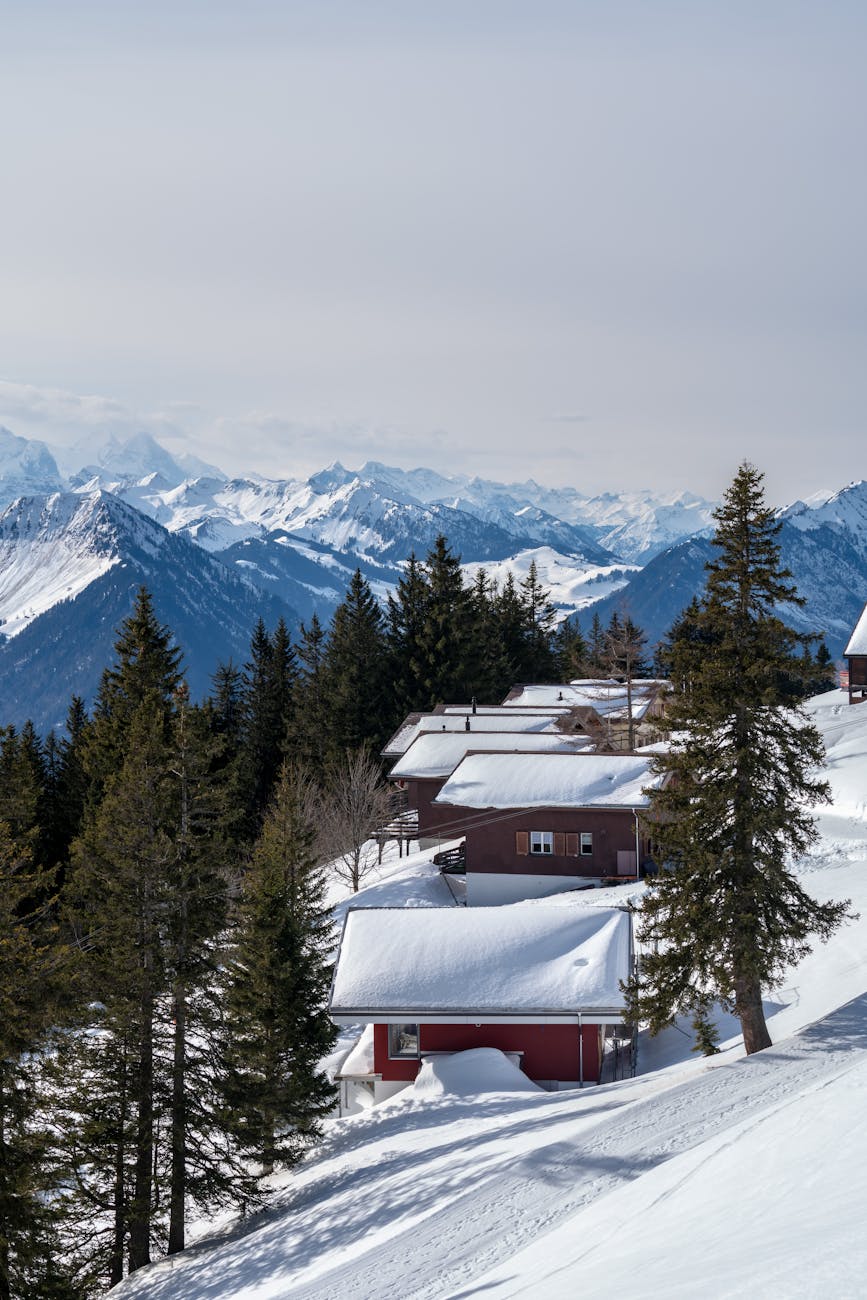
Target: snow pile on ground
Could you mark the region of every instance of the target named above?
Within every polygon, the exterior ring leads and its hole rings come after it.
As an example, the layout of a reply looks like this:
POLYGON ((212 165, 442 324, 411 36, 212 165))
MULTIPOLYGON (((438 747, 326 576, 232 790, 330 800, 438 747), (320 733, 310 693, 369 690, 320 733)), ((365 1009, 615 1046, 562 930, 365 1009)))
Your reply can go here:
POLYGON ((446 1097, 479 1098, 486 1094, 537 1093, 544 1091, 525 1075, 511 1055, 492 1048, 482 1047, 446 1055, 426 1057, 413 1085, 379 1105, 393 1107, 415 1102, 438 1101, 446 1097))
MULTIPOLYGON (((128 1279, 117 1290, 118 1300, 376 1300, 514 1296, 569 1300, 576 1294, 663 1297, 853 1297, 865 1294, 867 1170, 867 705, 849 707, 842 692, 829 692, 808 709, 825 735, 834 804, 818 810, 821 841, 799 867, 806 888, 818 898, 850 898, 859 916, 802 962, 764 1004, 775 1046, 745 1059, 736 1021, 718 1016, 724 1051, 709 1060, 692 1056, 689 1026, 678 1025, 640 1047, 641 1074, 636 1079, 570 1092, 461 1091, 461 1081, 416 1105, 391 1103, 328 1125, 324 1140, 294 1174, 277 1178, 271 1207, 245 1223, 213 1222, 199 1228, 217 1235, 128 1279)), ((419 903, 426 871, 417 855, 401 864, 388 863, 372 892, 385 890, 396 901, 404 871, 407 893, 419 903)), ((539 902, 578 916, 602 896, 611 903, 641 892, 633 885, 616 890, 582 893, 539 902)))

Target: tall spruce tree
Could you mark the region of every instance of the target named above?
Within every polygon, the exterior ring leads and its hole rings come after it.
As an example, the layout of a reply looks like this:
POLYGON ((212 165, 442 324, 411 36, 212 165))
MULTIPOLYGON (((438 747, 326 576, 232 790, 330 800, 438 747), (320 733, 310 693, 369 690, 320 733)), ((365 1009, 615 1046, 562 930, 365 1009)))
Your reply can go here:
POLYGON ((460 558, 451 551, 444 536, 440 535, 425 561, 425 571, 429 588, 429 597, 423 628, 423 660, 420 685, 423 692, 419 707, 430 708, 441 702, 468 699, 473 693, 478 670, 474 657, 471 592, 464 584, 460 558))
POLYGON ((781 564, 777 539, 780 526, 764 502, 761 473, 744 462, 716 513, 715 558, 709 563, 706 595, 689 616, 688 636, 672 639, 669 649, 674 679, 686 684, 674 697, 668 719, 677 736, 669 753, 657 758, 656 770, 670 779, 652 800, 653 833, 667 866, 643 898, 638 931, 645 948, 639 977, 627 989, 631 1013, 656 1032, 680 1013, 702 1014, 712 998, 739 1017, 748 1054, 771 1044, 762 1007, 762 990, 777 984, 788 967, 810 951, 812 939, 826 940, 847 915, 847 903, 816 903, 786 865, 787 857, 804 852, 817 835, 809 807, 829 799, 828 785, 814 774, 824 755, 820 735, 798 708, 790 708, 789 680, 798 672, 804 638, 789 630, 774 611, 780 603, 802 603, 781 564))
POLYGON ((354 574, 344 600, 335 612, 325 651, 323 670, 327 718, 328 753, 331 758, 369 743, 379 750, 387 738, 391 721, 388 697, 388 672, 384 616, 368 584, 358 568, 354 574))
POLYGON ((409 558, 393 595, 389 595, 387 610, 387 632, 391 687, 394 698, 392 721, 396 724, 404 714, 417 707, 423 696, 423 682, 425 660, 425 624, 430 596, 430 588, 424 568, 413 552, 409 558))
POLYGON ((326 1009, 330 976, 331 918, 324 899, 325 878, 313 852, 314 830, 310 819, 309 776, 286 762, 281 769, 274 794, 244 880, 236 933, 227 958, 226 1012, 230 1039, 221 1080, 228 1109, 234 1117, 236 1138, 242 1150, 259 1161, 264 1171, 293 1165, 319 1130, 319 1123, 333 1105, 333 1088, 318 1066, 337 1034, 326 1009))
POLYGON ((53 1047, 68 1002, 73 974, 69 950, 58 944, 48 908, 42 901, 34 907, 33 899, 45 899, 51 889, 47 873, 34 863, 30 836, 15 837, 8 824, 0 821, 0 1300, 56 1300, 76 1294, 71 1273, 64 1260, 59 1229, 61 1206, 57 1191, 65 1172, 59 1165, 52 1117, 44 1112, 42 1077, 46 1052, 53 1047))
POLYGON ((286 752, 289 757, 319 773, 324 770, 328 747, 329 710, 326 677, 326 633, 315 611, 308 625, 301 624, 297 649, 298 672, 295 682, 290 724, 286 742, 286 752))

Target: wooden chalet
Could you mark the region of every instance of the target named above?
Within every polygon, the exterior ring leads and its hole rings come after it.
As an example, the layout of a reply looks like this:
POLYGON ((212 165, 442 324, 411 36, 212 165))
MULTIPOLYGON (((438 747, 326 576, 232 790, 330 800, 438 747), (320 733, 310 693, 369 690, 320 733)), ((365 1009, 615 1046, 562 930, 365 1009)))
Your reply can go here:
POLYGON ((467 753, 432 803, 450 819, 445 825, 464 836, 467 903, 471 906, 491 906, 634 878, 651 858, 650 840, 641 816, 648 810, 651 790, 660 787, 664 778, 651 772, 651 755, 578 753, 467 753))
POLYGON ((483 1046, 509 1054, 535 1083, 552 1090, 597 1082, 603 1074, 608 1036, 625 1022, 621 982, 629 979, 633 966, 632 920, 627 910, 609 907, 550 907, 534 906, 474 910, 459 908, 360 908, 347 911, 336 960, 329 1010, 337 1025, 366 1025, 364 1036, 338 1074, 343 1114, 378 1101, 413 1083, 425 1058, 483 1046))
POLYGON ((848 692, 850 705, 864 701, 867 696, 867 606, 866 604, 844 651, 848 666, 848 692))

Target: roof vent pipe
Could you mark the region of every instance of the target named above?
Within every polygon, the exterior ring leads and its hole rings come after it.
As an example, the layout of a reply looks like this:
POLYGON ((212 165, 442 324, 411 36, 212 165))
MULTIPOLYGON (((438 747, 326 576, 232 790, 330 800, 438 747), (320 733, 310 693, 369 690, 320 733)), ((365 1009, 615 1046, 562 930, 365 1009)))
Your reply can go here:
POLYGON ((465 715, 465 731, 469 732, 471 730, 470 717, 469 715, 465 715))

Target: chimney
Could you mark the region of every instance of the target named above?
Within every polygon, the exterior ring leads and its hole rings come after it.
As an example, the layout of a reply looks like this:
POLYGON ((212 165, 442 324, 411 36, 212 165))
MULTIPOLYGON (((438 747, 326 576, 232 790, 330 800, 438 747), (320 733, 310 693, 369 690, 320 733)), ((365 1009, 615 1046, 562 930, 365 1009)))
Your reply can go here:
POLYGON ((469 732, 471 730, 470 717, 469 715, 465 715, 465 731, 469 732))
POLYGON ((477 711, 476 698, 474 695, 471 702, 472 704, 472 713, 475 715, 477 711))

